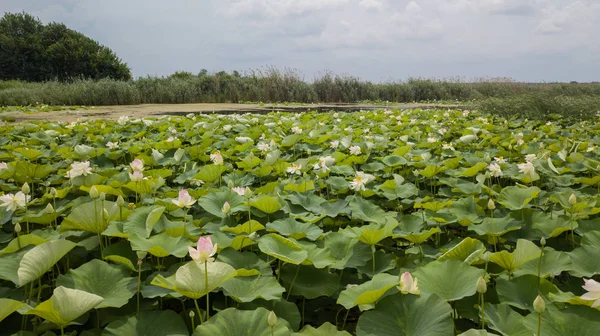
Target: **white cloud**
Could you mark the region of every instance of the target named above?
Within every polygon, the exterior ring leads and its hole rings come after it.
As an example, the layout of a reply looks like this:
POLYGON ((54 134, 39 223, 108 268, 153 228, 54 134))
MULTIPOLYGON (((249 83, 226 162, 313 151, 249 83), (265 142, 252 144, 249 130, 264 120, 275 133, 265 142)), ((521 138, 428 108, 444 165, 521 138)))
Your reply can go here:
POLYGON ((235 17, 246 16, 246 15, 273 18, 280 18, 292 15, 301 15, 316 11, 335 8, 348 2, 348 0, 279 0, 275 1, 271 0, 219 0, 215 2, 218 3, 224 13, 235 17))
POLYGON ((383 9, 384 6, 382 2, 378 0, 362 0, 359 2, 359 6, 366 9, 367 10, 379 10, 383 9))

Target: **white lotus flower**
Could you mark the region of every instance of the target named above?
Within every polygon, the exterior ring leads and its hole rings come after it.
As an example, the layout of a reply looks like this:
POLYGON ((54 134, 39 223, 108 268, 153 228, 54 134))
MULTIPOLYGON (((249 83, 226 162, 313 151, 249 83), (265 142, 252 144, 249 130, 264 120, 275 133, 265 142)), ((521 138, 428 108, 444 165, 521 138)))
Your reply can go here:
POLYGON ((295 126, 291 128, 291 132, 295 134, 300 134, 304 131, 302 129, 296 126, 295 126))
POLYGON ((141 159, 135 158, 130 164, 131 169, 134 171, 143 171, 144 169, 144 163, 141 159))
POLYGON ((175 199, 171 200, 173 204, 177 205, 180 208, 191 208, 192 205, 196 203, 195 199, 189 195, 189 192, 185 189, 181 190, 180 190, 178 195, 178 199, 175 199))
POLYGON ((0 162, 0 170, 6 169, 7 167, 7 163, 5 162, 0 162))
POLYGON ((191 181, 190 179, 190 184, 198 187, 199 187, 206 183, 202 180, 196 179, 192 179, 191 181))
POLYGON ((244 196, 245 190, 243 187, 234 187, 233 186, 232 191, 236 192, 239 196, 244 196))
POLYGON ((71 169, 67 172, 66 177, 69 178, 74 178, 78 176, 86 176, 92 173, 92 169, 90 168, 90 164, 89 160, 84 162, 73 162, 71 165, 71 169))
POLYGON ((599 283, 592 279, 583 279, 585 283, 585 285, 581 286, 588 292, 581 296, 582 301, 583 300, 588 300, 592 301, 593 300, 594 302, 591 307, 594 308, 600 306, 600 283, 599 283))
POLYGON ((106 148, 107 147, 111 149, 115 149, 118 148, 118 142, 107 142, 106 144, 106 148))
POLYGON ((118 123, 121 125, 123 125, 130 121, 128 120, 131 119, 127 116, 120 116, 118 119, 118 123))
POLYGON ((434 143, 438 141, 438 139, 434 137, 428 137, 427 140, 428 143, 434 143))
POLYGON ((450 150, 454 151, 455 149, 451 143, 446 143, 442 145, 442 148, 445 150, 450 150))
POLYGON ((3 202, 0 206, 4 207, 9 211, 14 211, 19 208, 23 208, 27 205, 25 204, 30 200, 30 196, 28 196, 21 191, 19 191, 15 194, 7 194, 0 196, 0 202, 3 202))
POLYGON ((496 163, 501 164, 506 163, 506 160, 502 157, 494 157, 494 161, 495 159, 496 163))
POLYGON ((535 154, 527 154, 525 157, 525 161, 531 163, 537 159, 537 155, 535 154))
POLYGON ((419 295, 420 293, 419 289, 418 288, 418 282, 417 277, 413 279, 412 275, 408 272, 404 272, 401 277, 400 280, 400 290, 402 294, 410 294, 419 295))
POLYGON ((301 164, 297 164, 295 163, 286 169, 286 172, 293 175, 294 174, 299 175, 303 174, 301 172, 301 164))
POLYGON ((519 138, 517 141, 517 145, 520 146, 522 146, 524 144, 524 140, 519 138))
POLYGON ((133 173, 128 173, 131 181, 135 182, 139 182, 145 179, 144 178, 142 171, 138 170, 134 170, 133 173))
POLYGON ((337 140, 333 141, 330 144, 330 148, 335 149, 337 149, 339 145, 339 141, 337 140))
POLYGON ((357 191, 359 191, 366 190, 365 186, 372 181, 375 180, 375 176, 358 171, 357 170, 356 175, 356 176, 350 184, 350 189, 357 191))
POLYGON ((154 121, 149 119, 142 119, 142 123, 143 122, 145 126, 149 127, 150 126, 154 123, 154 121))
POLYGON ((321 172, 325 173, 330 170, 329 166, 336 162, 334 158, 330 156, 325 156, 327 157, 323 157, 319 158, 319 162, 314 164, 313 168, 317 173, 321 172))
POLYGON ((533 162, 525 162, 527 163, 518 164, 519 171, 525 175, 527 175, 532 176, 534 173, 535 175, 535 169, 532 163, 533 162))
POLYGON ((490 173, 491 176, 495 177, 499 177, 503 176, 503 173, 499 164, 495 163, 491 163, 488 167, 488 169, 490 173))
POLYGON ((262 152, 268 152, 270 149, 270 145, 264 142, 260 142, 257 144, 257 148, 262 152))
POLYGON ((216 165, 222 165, 224 162, 223 158, 220 153, 221 152, 217 151, 211 154, 210 155, 210 160, 216 165))
POLYGON ((360 146, 351 146, 349 149, 350 153, 353 155, 359 155, 361 154, 361 150, 360 146))

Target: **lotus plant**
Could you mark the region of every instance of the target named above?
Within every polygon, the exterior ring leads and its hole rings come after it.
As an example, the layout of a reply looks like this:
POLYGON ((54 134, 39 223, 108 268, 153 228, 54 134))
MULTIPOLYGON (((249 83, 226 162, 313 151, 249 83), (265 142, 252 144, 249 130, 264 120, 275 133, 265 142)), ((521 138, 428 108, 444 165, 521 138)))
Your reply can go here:
POLYGON ((582 301, 583 300, 587 300, 594 301, 591 307, 596 308, 600 306, 600 283, 592 279, 583 279, 585 283, 582 287, 588 292, 581 296, 582 301))
POLYGON ((404 272, 401 277, 400 280, 400 284, 399 288, 402 294, 410 294, 419 295, 420 293, 419 289, 418 288, 418 282, 417 278, 413 278, 410 272, 404 272))
MULTIPOLYGON (((189 253, 193 260, 198 263, 204 263, 205 284, 205 288, 208 288, 208 262, 214 262, 214 258, 211 258, 217 253, 217 244, 213 244, 210 236, 205 237, 200 237, 198 240, 196 249, 190 246, 188 247, 189 253)), ((209 302, 209 294, 207 291, 206 296, 206 302, 207 321, 209 317, 209 311, 210 307, 209 302)), ((201 316, 198 307, 196 306, 198 310, 199 315, 201 316)))

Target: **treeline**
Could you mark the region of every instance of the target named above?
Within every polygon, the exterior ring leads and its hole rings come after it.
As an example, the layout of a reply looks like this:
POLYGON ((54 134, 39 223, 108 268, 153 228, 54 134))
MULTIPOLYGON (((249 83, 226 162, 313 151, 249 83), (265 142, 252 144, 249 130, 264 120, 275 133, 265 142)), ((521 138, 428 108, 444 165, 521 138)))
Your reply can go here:
POLYGON ((126 63, 121 61, 112 50, 76 31, 69 29, 63 24, 54 22, 44 25, 38 18, 26 13, 6 13, 0 20, 0 79, 7 80, 21 80, 34 82, 54 80, 59 82, 76 78, 95 79, 110 78, 118 80, 128 80, 132 79, 130 70, 126 63))
POLYGON ((488 98, 502 98, 531 95, 539 97, 584 96, 600 96, 600 84, 557 83, 553 84, 534 84, 510 82, 481 81, 476 83, 415 79, 399 82, 374 83, 351 76, 342 76, 326 73, 311 82, 305 81, 302 75, 294 70, 269 68, 242 74, 236 71, 232 73, 218 72, 213 74, 203 71, 198 74, 179 72, 167 77, 150 77, 124 81, 109 79, 94 80, 50 81, 36 83, 21 81, 0 81, 0 105, 31 105, 39 103, 54 105, 111 105, 157 103, 223 103, 262 102, 266 103, 287 102, 316 103, 320 102, 337 103, 353 103, 367 101, 409 102, 451 100, 467 101, 488 98))

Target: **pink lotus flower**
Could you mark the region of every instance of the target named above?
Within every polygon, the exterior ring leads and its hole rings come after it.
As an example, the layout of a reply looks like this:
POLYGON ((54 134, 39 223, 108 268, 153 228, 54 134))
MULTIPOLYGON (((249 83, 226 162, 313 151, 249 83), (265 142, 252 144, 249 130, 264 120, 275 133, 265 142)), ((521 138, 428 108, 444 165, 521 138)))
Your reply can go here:
POLYGON ((139 182, 143 180, 144 178, 143 173, 139 170, 134 170, 133 173, 129 173, 130 180, 134 182, 139 182))
POLYGON ((144 169, 144 162, 141 160, 136 158, 136 159, 131 162, 130 165, 131 169, 135 172, 136 171, 143 171, 144 169))
POLYGON ((196 203, 195 199, 189 195, 189 192, 185 189, 179 191, 178 199, 173 199, 172 202, 180 208, 191 208, 192 205, 196 203))
POLYGON ((214 258, 210 258, 215 255, 217 251, 217 244, 213 245, 210 236, 205 237, 200 237, 197 243, 197 248, 195 248, 188 246, 189 253, 192 259, 198 262, 210 262, 214 261, 214 258))
POLYGON ((415 278, 413 279, 412 275, 408 272, 404 272, 401 277, 400 280, 400 290, 402 294, 409 294, 419 295, 420 293, 419 289, 418 288, 417 279, 415 278))
POLYGON ((594 302, 591 307, 594 308, 600 306, 600 283, 596 282, 595 280, 589 279, 584 279, 585 285, 581 286, 589 293, 587 293, 581 296, 581 299, 586 300, 594 300, 594 302))

